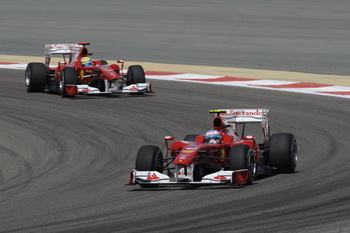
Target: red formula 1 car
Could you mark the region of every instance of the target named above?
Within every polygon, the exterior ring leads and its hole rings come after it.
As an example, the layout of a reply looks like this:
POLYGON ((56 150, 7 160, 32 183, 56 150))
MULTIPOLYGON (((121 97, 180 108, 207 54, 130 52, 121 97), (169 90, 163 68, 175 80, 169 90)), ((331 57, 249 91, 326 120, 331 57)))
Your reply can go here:
POLYGON ((297 145, 295 137, 289 133, 280 133, 270 136, 269 125, 269 109, 222 109, 218 110, 211 110, 210 112, 216 114, 213 121, 213 125, 214 129, 209 131, 206 135, 187 135, 184 140, 179 141, 175 141, 170 145, 169 141, 174 140, 174 136, 165 136, 165 143, 167 150, 165 159, 159 147, 150 145, 142 146, 138 152, 136 160, 136 168, 131 173, 129 184, 138 184, 143 187, 156 187, 160 185, 183 184, 252 184, 256 176, 267 172, 273 170, 290 173, 295 171, 297 163, 297 145), (256 125, 252 123, 256 123, 262 127, 261 143, 258 143, 255 136, 244 134, 248 127, 256 125))
POLYGON ((45 64, 41 63, 29 63, 26 69, 25 76, 25 84, 28 92, 42 92, 47 89, 53 92, 59 92, 64 97, 73 97, 79 94, 104 94, 139 93, 152 92, 150 83, 146 82, 143 68, 139 65, 129 66, 126 74, 123 73, 124 61, 117 61, 121 66, 117 64, 109 64, 104 60, 91 60, 87 55, 91 55, 86 47, 89 43, 84 42, 76 44, 47 44, 45 47, 45 64), (53 55, 63 55, 63 61, 58 62, 57 67, 51 68, 50 62, 53 55))

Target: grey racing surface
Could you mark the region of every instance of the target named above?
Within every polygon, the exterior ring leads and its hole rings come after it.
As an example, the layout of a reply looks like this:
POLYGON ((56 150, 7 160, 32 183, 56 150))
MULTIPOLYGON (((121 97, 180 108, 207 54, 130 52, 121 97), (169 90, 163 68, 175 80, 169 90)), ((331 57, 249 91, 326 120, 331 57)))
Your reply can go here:
POLYGON ((350 2, 346 0, 320 0, 316 1, 306 0, 216 0, 176 0, 172 1, 150 0, 74 0, 63 0, 59 1, 49 0, 0 0, 0 54, 39 56, 44 56, 44 44, 59 43, 74 43, 84 41, 91 42, 94 56, 103 59, 124 59, 128 61, 137 61, 178 64, 203 65, 293 71, 328 74, 349 75, 348 62, 350 58, 349 47, 350 15, 350 2))
POLYGON ((98 96, 81 96, 71 99, 48 93, 26 93, 23 82, 23 71, 1 70, 0 104, 2 112, 0 119, 2 132, 0 136, 1 148, 0 164, 1 174, 0 196, 1 206, 1 232, 215 232, 326 232, 349 231, 350 201, 350 189, 347 181, 350 175, 350 146, 348 142, 350 129, 347 121, 350 113, 349 100, 343 99, 212 85, 159 81, 152 81, 156 91, 155 95, 110 97, 98 96), (288 132, 295 134, 299 148, 299 163, 296 173, 272 175, 260 178, 251 186, 236 187, 226 186, 180 187, 167 187, 155 189, 143 189, 138 186, 125 186, 129 179, 129 171, 134 168, 136 155, 140 146, 148 144, 157 145, 164 150, 163 136, 172 135, 179 139, 188 134, 204 133, 212 127, 209 109, 232 107, 241 108, 251 108, 262 107, 271 109, 271 133, 288 132))
MULTIPOLYGON (((0 69, 0 125, 0 232, 70 232, 74 233, 105 232, 350 232, 350 185, 349 103, 347 99, 214 85, 150 80, 156 94, 140 96, 78 96, 74 98, 63 98, 53 93, 26 93, 24 83, 24 71, 0 69), (295 135, 298 143, 299 159, 296 174, 274 174, 257 179, 252 186, 163 187, 156 189, 143 189, 137 186, 125 186, 129 179, 129 172, 134 168, 137 151, 143 145, 150 144, 159 146, 164 151, 163 137, 169 134, 179 140, 188 134, 202 134, 212 127, 210 108, 270 108, 272 133, 289 132, 295 135)), ((236 66, 321 73, 349 74, 348 66, 349 54, 344 48, 348 47, 349 5, 347 1, 319 1, 318 6, 309 1, 202 1, 174 1, 167 3, 160 1, 86 1, 2 0, 0 4, 1 17, 0 54, 43 55, 43 43, 77 42, 85 40, 91 42, 96 56, 107 59, 120 57, 131 60, 210 65, 236 66)))

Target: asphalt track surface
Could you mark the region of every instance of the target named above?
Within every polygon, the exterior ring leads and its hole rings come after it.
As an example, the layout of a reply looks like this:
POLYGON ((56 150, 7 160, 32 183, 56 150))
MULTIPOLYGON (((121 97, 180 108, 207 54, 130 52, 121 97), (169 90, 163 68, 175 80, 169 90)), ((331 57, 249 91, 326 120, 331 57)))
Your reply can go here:
MULTIPOLYGON (((350 146, 348 142, 350 129, 347 123, 350 113, 349 100, 337 98, 211 85, 151 80, 156 93, 152 95, 111 97, 93 96, 68 99, 49 93, 25 93, 23 71, 9 70, 0 70, 0 106, 1 110, 0 159, 0 232, 190 232, 350 232, 350 187, 348 183, 350 172, 350 146), (211 128, 211 117, 208 109, 228 107, 243 108, 269 108, 271 112, 271 133, 288 132, 295 134, 299 148, 299 162, 296 173, 274 175, 258 179, 253 186, 240 187, 163 188, 152 190, 126 186, 130 171, 134 166, 136 154, 140 146, 147 144, 157 145, 164 149, 162 136, 171 135, 182 139, 186 134, 203 133, 211 128)), ((328 7, 333 10, 329 15, 335 15, 335 8, 342 10, 341 6, 323 2, 310 13, 317 14, 319 7, 328 7)), ((14 53, 25 54, 20 51, 9 42, 8 49, 12 48, 14 53)), ((35 41, 27 39, 27 52, 35 41)), ((319 68, 310 64, 309 69, 316 73, 319 68)), ((327 64, 330 71, 334 68, 331 62, 327 64)), ((1 1, 10 4, 16 1, 1 1)), ((33 27, 29 21, 27 27, 33 27)), ((2 30, 4 21, 1 17, 2 30)))
POLYGON ((247 0, 243 1, 233 0, 176 0, 172 1, 150 0, 73 0, 63 0, 59 1, 49 0, 0 0, 0 54, 43 56, 43 44, 88 41, 94 46, 94 56, 106 59, 124 59, 128 61, 141 61, 163 63, 201 65, 295 71, 330 74, 349 75, 350 46, 348 42, 350 29, 350 2, 346 0, 314 0, 247 0))
POLYGON ((350 129, 347 123, 349 113, 349 100, 269 91, 199 84, 158 81, 152 81, 157 94, 142 96, 124 96, 111 98, 90 96, 66 99, 54 94, 44 93, 26 93, 23 86, 23 71, 1 70, 1 155, 0 159, 1 175, 1 232, 177 232, 181 231, 206 232, 218 231, 223 232, 324 232, 343 229, 349 231, 350 201, 350 188, 347 181, 350 174, 349 145, 348 141, 350 129), (294 133, 298 141, 300 156, 297 172, 293 174, 280 174, 257 180, 254 185, 242 188, 229 187, 173 188, 162 188, 154 190, 141 189, 137 186, 124 186, 134 165, 137 151, 141 145, 152 144, 163 147, 163 135, 174 135, 178 140, 187 134, 202 133, 211 128, 211 117, 208 109, 231 107, 243 108, 265 107, 271 109, 271 133, 288 132, 294 133))

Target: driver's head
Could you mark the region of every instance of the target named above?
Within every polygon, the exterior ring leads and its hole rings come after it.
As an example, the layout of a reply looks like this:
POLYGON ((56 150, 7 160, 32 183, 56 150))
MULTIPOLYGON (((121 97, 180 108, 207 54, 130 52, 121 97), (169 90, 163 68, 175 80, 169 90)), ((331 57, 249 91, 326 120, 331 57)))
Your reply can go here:
POLYGON ((211 144, 216 144, 220 143, 222 137, 221 137, 220 133, 216 130, 209 130, 206 134, 204 139, 206 143, 211 144))
POLYGON ((84 58, 83 56, 81 60, 82 66, 92 66, 92 62, 90 58, 86 56, 84 58))

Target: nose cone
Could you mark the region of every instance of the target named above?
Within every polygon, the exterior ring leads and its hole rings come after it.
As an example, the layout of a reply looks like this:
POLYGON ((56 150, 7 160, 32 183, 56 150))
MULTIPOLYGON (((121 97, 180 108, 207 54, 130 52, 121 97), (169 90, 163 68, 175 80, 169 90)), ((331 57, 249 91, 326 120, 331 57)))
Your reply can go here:
POLYGON ((200 148, 201 147, 195 146, 193 143, 192 145, 184 147, 174 161, 174 164, 177 165, 186 165, 190 164, 195 157, 197 155, 200 148))

